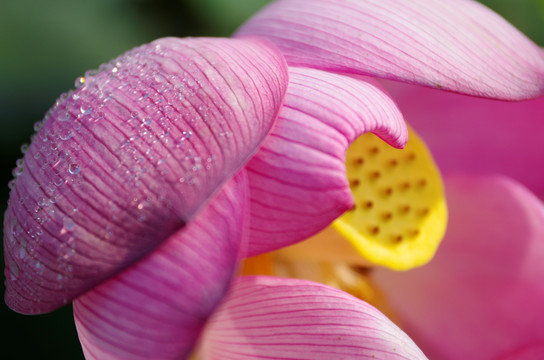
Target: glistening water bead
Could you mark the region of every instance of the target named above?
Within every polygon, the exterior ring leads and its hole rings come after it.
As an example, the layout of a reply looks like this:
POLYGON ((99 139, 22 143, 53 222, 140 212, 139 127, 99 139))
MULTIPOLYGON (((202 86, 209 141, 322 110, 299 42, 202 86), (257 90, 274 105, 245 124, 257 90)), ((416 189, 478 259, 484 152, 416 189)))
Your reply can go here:
POLYGON ((78 88, 84 84, 86 80, 85 77, 82 76, 77 78, 76 79, 74 83, 74 85, 77 89, 78 88))
POLYGON ((74 230, 75 229, 75 225, 74 221, 70 218, 69 217, 65 217, 63 220, 63 227, 66 231, 70 232, 74 230))
POLYGON ((69 173, 73 175, 77 175, 80 171, 80 169, 79 165, 75 163, 71 163, 70 165, 69 163, 68 169, 69 173))
POLYGON ((82 115, 90 115, 92 113, 93 109, 91 105, 89 104, 82 104, 80 107, 80 111, 82 115))

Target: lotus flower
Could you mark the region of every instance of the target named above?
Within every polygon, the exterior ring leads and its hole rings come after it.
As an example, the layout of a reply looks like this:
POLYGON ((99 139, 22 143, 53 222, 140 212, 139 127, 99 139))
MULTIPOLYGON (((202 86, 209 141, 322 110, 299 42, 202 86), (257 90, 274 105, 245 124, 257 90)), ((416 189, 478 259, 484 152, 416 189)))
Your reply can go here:
POLYGON ((535 97, 543 90, 544 57, 536 46, 487 9, 465 0, 448 6, 438 1, 424 1, 412 4, 294 0, 276 2, 239 30, 235 39, 163 39, 143 45, 77 80, 78 89, 62 96, 46 116, 17 170, 4 222, 7 287, 5 301, 15 312, 44 313, 73 300, 76 325, 87 358, 185 358, 200 340, 200 352, 207 358, 318 358, 365 358, 420 358, 424 356, 402 332, 371 307, 343 293, 314 283, 268 278, 239 278, 223 304, 239 259, 294 243, 318 231, 355 204, 345 175, 344 154, 350 143, 365 132, 373 132, 392 146, 403 147, 408 134, 400 112, 385 93, 356 75, 374 75, 476 95, 512 99, 535 97), (489 39, 496 32, 505 36, 489 39))

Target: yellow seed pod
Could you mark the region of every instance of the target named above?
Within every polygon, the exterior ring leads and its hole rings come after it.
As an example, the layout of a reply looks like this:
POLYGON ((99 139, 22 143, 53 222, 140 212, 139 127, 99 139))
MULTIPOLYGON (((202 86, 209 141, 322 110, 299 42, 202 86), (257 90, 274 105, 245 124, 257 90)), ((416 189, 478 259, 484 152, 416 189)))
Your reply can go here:
POLYGON ((445 232, 447 221, 447 210, 442 179, 440 173, 423 141, 410 129, 408 142, 404 150, 394 149, 372 134, 366 134, 360 137, 349 147, 346 157, 347 175, 355 201, 355 207, 333 222, 333 227, 352 243, 362 256, 371 262, 397 270, 406 270, 427 263, 433 256, 445 232))

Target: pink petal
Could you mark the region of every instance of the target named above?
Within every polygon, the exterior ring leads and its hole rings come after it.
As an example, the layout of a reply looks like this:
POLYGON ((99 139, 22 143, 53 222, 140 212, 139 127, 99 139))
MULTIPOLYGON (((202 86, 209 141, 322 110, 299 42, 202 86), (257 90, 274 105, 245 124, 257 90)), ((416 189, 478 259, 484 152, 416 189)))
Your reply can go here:
POLYGON ((497 359, 507 355, 539 353, 533 359, 544 358, 544 265, 544 207, 542 203, 518 183, 499 177, 467 177, 449 178, 446 184, 450 216, 448 232, 436 256, 427 266, 403 273, 395 273, 385 270, 377 271, 375 279, 390 298, 392 305, 405 323, 405 329, 431 358, 444 359, 497 359))
POLYGON ((4 222, 5 250, 8 261, 6 302, 13 310, 24 313, 38 313, 52 310, 111 276, 143 256, 182 228, 217 189, 242 166, 255 151, 270 130, 282 103, 287 81, 287 71, 281 54, 258 40, 203 39, 186 39, 166 38, 137 48, 101 67, 97 74, 88 74, 84 85, 62 97, 50 111, 24 158, 23 173, 16 180, 4 222))
POLYGON ((517 102, 505 102, 482 99, 447 93, 426 88, 387 82, 386 87, 398 104, 406 119, 426 141, 441 169, 446 173, 465 172, 484 174, 489 173, 500 173, 518 180, 544 199, 544 172, 535 170, 544 158, 543 140, 544 136, 544 96, 531 101, 517 102))
POLYGON ((258 153, 247 165, 251 190, 251 239, 249 253, 253 255, 282 247, 301 240, 321 230, 337 217, 353 206, 353 199, 346 176, 345 153, 351 142, 364 132, 374 132, 393 146, 402 147, 407 139, 407 130, 401 115, 392 101, 382 92, 373 86, 360 80, 316 70, 300 68, 290 68, 290 81, 284 107, 276 125, 258 153))
POLYGON ((311 67, 344 73, 370 75, 480 96, 513 100, 536 97, 544 92, 544 53, 532 42, 498 15, 475 1, 465 0, 431 0, 409 1, 381 0, 358 1, 332 0, 283 0, 274 2, 251 19, 238 31, 237 35, 257 35, 269 39, 282 51, 290 65, 311 67))
POLYGON ((74 314, 79 336, 87 359, 183 359, 191 351, 204 323, 226 292, 240 255, 248 197, 245 173, 241 173, 224 187, 219 195, 187 226, 173 235, 152 254, 128 269, 76 299, 74 303, 74 314))
POLYGON ((542 357, 544 353, 544 341, 542 341, 533 344, 529 344, 518 349, 514 349, 512 352, 501 358, 501 360, 533 360, 538 359, 542 357))
POLYGON ((411 339, 375 308, 339 290, 305 280, 262 277, 239 277, 227 298, 206 326, 201 347, 203 358, 208 360, 219 359, 223 360, 234 359, 291 359, 295 360, 314 359, 426 359, 411 339))

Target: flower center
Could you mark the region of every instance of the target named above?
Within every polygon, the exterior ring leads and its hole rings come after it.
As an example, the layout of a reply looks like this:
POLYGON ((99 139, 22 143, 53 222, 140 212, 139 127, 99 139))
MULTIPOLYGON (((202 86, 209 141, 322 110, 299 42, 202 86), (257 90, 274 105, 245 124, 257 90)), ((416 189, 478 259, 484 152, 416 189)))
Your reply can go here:
POLYGON ((354 245, 361 255, 371 262, 398 270, 404 270, 425 264, 432 258, 445 232, 447 220, 447 212, 442 179, 430 153, 423 142, 411 129, 408 142, 404 150, 393 149, 373 134, 366 134, 358 138, 349 148, 346 155, 347 174, 356 205, 333 223, 334 228, 354 245))
POLYGON ((372 269, 359 266, 352 266, 348 264, 340 262, 336 262, 334 255, 330 257, 329 261, 313 261, 307 258, 299 259, 295 259, 289 256, 285 256, 284 252, 282 250, 264 254, 245 259, 240 274, 241 275, 260 275, 277 276, 287 278, 295 278, 308 280, 331 286, 346 292, 376 307, 390 319, 398 325, 400 325, 400 321, 388 302, 386 297, 377 284, 372 279, 370 275, 372 269))

